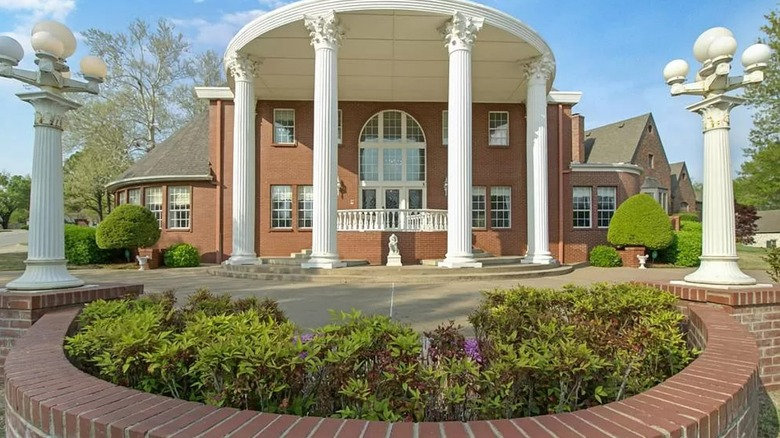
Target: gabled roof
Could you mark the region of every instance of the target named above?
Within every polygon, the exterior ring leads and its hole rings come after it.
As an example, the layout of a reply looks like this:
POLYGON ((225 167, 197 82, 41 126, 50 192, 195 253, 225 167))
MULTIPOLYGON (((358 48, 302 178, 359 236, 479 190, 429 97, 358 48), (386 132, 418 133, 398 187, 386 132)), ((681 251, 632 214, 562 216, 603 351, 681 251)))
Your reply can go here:
POLYGON ((671 179, 672 191, 676 191, 678 187, 681 175, 686 166, 685 162, 679 162, 675 163, 671 163, 670 166, 671 179))
POLYGON ((780 210, 768 210, 766 211, 758 211, 757 214, 759 218, 756 222, 758 233, 780 233, 780 210))
POLYGON ((190 180, 200 180, 210 178, 209 154, 209 123, 208 112, 204 112, 195 116, 192 120, 150 151, 115 180, 107 185, 107 189, 116 188, 140 181, 190 180))
POLYGON ((652 115, 648 113, 639 116, 617 122, 590 130, 585 132, 585 163, 632 163, 642 135, 652 115))

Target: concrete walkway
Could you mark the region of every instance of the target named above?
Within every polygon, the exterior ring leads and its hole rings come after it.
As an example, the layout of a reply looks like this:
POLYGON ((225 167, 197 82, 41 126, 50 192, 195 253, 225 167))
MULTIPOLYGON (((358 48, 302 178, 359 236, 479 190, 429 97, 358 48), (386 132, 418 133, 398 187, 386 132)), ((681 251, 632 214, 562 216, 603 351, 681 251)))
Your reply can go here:
MULTIPOLYGON (((304 328, 319 326, 330 322, 329 309, 348 311, 353 307, 367 313, 389 314, 392 302, 394 319, 411 324, 416 330, 429 330, 451 319, 466 326, 468 313, 475 308, 480 299, 480 291, 517 286, 518 280, 490 281, 460 281, 449 284, 380 284, 319 284, 237 279, 211 276, 206 273, 207 267, 177 269, 163 269, 148 271, 122 270, 72 270, 73 274, 90 284, 119 282, 144 284, 146 292, 159 292, 170 289, 175 290, 181 301, 198 288, 206 288, 216 293, 229 293, 236 297, 250 296, 269 297, 278 301, 291 319, 304 328)), ((588 285, 595 282, 656 281, 680 280, 693 269, 658 268, 643 270, 631 268, 603 268, 585 267, 566 275, 522 280, 521 285, 558 288, 566 284, 588 285)), ((19 276, 22 272, 0 272, 0 286, 19 276)), ((750 275, 764 283, 771 282, 765 272, 749 271, 750 275)))

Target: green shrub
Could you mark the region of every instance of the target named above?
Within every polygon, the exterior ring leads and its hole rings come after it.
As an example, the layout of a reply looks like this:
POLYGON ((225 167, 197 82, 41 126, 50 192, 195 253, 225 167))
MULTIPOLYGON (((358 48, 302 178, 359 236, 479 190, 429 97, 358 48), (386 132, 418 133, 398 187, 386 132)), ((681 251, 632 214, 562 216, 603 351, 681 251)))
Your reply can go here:
POLYGON ((693 221, 686 221, 680 221, 680 231, 703 233, 703 226, 701 222, 693 221))
POLYGON ((592 266, 601 267, 617 267, 622 266, 622 260, 616 249, 610 246, 602 245, 598 245, 593 248, 589 256, 589 261, 592 266))
POLYGON ((770 277, 776 283, 780 282, 780 247, 773 247, 775 248, 768 249, 766 255, 762 256, 762 258, 768 265, 767 273, 770 277))
POLYGON ((126 248, 131 249, 149 247, 155 244, 160 236, 159 225, 156 218, 152 212, 146 208, 138 205, 126 204, 119 206, 106 217, 97 227, 96 240, 99 247, 107 249, 121 249, 126 248))
POLYGON ((627 284, 585 288, 570 286, 560 290, 522 288, 486 292, 480 306, 469 318, 478 337, 467 341, 452 322, 427 333, 427 343, 410 327, 383 316, 365 316, 356 311, 334 313, 334 323, 302 335, 273 302, 248 299, 237 301, 199 289, 183 306, 177 308, 173 294, 145 296, 137 300, 99 301, 87 305, 79 316, 77 332, 66 339, 65 350, 76 365, 111 382, 182 399, 265 412, 388 421, 462 421, 503 418, 569 411, 625 398, 645 390, 681 370, 694 358, 680 331, 682 319, 672 295, 649 287, 627 284))
POLYGON ((164 255, 164 262, 167 267, 195 267, 200 265, 200 255, 196 247, 186 243, 177 243, 168 248, 164 255))
POLYGON ((93 228, 66 224, 64 233, 65 245, 65 256, 69 263, 75 265, 80 265, 104 263, 109 263, 119 258, 117 251, 101 249, 96 242, 96 230, 93 228))
POLYGON ((671 244, 673 234, 670 220, 661 206, 650 196, 646 194, 638 194, 629 198, 620 205, 615 212, 609 226, 607 239, 613 246, 642 246, 652 250, 663 249, 671 244))
POLYGON ((698 214, 696 213, 682 213, 678 214, 679 219, 681 222, 686 221, 697 222, 701 222, 701 221, 698 214))
MULTIPOLYGON (((694 227, 684 227, 679 231, 674 233, 674 237, 671 245, 663 250, 659 251, 659 261, 665 263, 673 264, 682 267, 696 267, 700 265, 700 257, 702 253, 702 233, 700 227, 692 226, 694 227)), ((685 222, 694 225, 699 224, 694 222, 685 222)))

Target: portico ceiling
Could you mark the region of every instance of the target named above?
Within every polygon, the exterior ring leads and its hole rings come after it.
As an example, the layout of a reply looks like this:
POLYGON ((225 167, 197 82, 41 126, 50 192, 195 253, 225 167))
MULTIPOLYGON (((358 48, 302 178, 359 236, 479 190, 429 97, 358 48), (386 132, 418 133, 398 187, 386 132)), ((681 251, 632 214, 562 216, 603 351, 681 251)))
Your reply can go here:
POLYGON ((456 0, 308 0, 292 4, 257 18, 241 30, 231 42, 226 53, 226 58, 235 53, 250 55, 262 62, 254 82, 256 98, 263 100, 313 100, 314 68, 314 52, 309 34, 303 23, 304 15, 315 15, 335 10, 344 29, 344 39, 338 55, 339 101, 393 101, 446 102, 448 97, 448 53, 439 30, 455 11, 486 19, 472 52, 473 102, 524 102, 526 93, 522 64, 546 54, 552 56, 550 49, 538 35, 522 23, 507 15, 478 4, 456 0))

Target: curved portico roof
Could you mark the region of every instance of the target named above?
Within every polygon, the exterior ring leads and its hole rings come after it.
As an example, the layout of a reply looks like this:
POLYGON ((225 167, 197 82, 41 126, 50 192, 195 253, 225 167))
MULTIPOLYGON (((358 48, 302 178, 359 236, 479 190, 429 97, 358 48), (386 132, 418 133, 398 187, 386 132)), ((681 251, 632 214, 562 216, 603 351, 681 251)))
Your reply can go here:
POLYGON ((313 96, 314 72, 314 51, 309 34, 303 22, 305 16, 318 15, 335 11, 345 31, 343 43, 339 52, 339 100, 376 101, 447 101, 448 53, 439 30, 456 11, 467 16, 484 18, 484 26, 478 34, 472 53, 473 102, 521 102, 525 100, 526 89, 522 65, 545 55, 554 60, 550 47, 534 30, 512 16, 483 5, 461 0, 305 0, 282 7, 257 18, 240 30, 230 42, 225 54, 226 59, 237 53, 253 56, 262 62, 255 80, 255 94, 258 99, 275 100, 311 100, 313 96))

